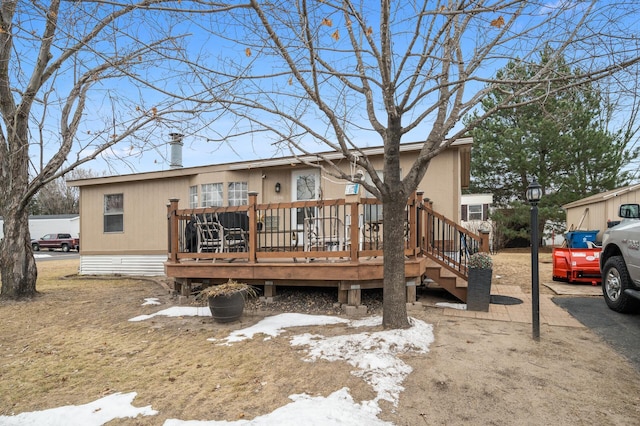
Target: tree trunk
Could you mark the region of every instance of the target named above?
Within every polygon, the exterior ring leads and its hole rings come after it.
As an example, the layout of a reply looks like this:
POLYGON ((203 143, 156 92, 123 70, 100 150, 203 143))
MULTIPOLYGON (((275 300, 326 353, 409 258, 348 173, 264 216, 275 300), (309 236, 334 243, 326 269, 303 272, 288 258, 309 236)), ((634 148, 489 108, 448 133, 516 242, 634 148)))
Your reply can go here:
POLYGON ((9 214, 4 215, 4 236, 0 248, 0 276, 2 283, 0 295, 7 298, 15 299, 34 296, 36 292, 37 269, 31 246, 27 210, 13 211, 9 214))
POLYGON ((399 196, 383 202, 383 231, 384 253, 383 316, 383 328, 388 329, 401 329, 410 327, 407 315, 404 246, 404 227, 406 200, 399 196))

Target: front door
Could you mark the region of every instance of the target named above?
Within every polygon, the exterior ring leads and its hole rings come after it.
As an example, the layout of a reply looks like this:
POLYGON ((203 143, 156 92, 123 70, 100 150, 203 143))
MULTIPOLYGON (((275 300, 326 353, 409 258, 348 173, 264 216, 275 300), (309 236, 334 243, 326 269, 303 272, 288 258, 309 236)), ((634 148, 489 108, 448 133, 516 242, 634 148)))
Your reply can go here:
MULTIPOLYGON (((305 169, 292 172, 292 201, 298 201, 315 200, 319 198, 320 184, 320 174, 318 169, 305 169)), ((298 208, 295 215, 292 215, 292 229, 298 230, 298 241, 304 244, 303 238, 304 218, 315 217, 315 209, 309 208, 298 208)))

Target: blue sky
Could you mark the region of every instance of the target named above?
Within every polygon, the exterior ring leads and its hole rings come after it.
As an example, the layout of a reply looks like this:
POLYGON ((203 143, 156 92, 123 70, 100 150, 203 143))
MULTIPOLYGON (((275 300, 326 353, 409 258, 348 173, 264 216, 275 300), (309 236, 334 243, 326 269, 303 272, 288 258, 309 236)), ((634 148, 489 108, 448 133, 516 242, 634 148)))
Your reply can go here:
MULTIPOLYGON (((228 117, 216 115, 218 111, 211 111, 206 120, 192 122, 180 121, 166 122, 149 130, 146 137, 155 143, 155 147, 142 151, 135 147, 133 139, 123 141, 97 159, 81 167, 112 174, 165 170, 169 168, 169 134, 173 132, 184 133, 183 163, 184 167, 276 157, 289 156, 290 152, 277 150, 265 134, 255 133, 251 137, 245 122, 239 129, 248 132, 222 143, 217 141, 237 129, 228 117), (106 158, 125 158, 125 161, 105 161, 106 158)), ((247 55, 245 49, 250 43, 249 35, 239 23, 221 15, 210 17, 210 22, 201 17, 194 21, 177 22, 173 28, 177 32, 187 28, 192 35, 182 41, 190 54, 204 55, 201 62, 213 64, 228 61, 241 65, 255 64, 254 70, 265 70, 270 73, 274 66, 265 55, 259 55, 255 44, 251 47, 253 55, 247 55), (206 33, 207 28, 222 30, 226 40, 206 33)), ((126 120, 133 110, 147 111, 163 102, 159 96, 147 90, 124 86, 123 78, 99 83, 90 94, 90 102, 79 131, 85 140, 101 131, 108 133, 110 129, 104 127, 103 119, 111 114, 118 115, 118 119, 126 120), (120 105, 115 107, 114 97, 119 97, 120 105)), ((152 76, 172 90, 186 90, 190 83, 195 87, 202 82, 196 82, 185 64, 156 62, 140 70, 140 77, 152 76)), ((138 17, 128 23, 127 30, 143 38, 167 25, 172 21, 152 17, 147 12, 142 20, 138 17)), ((380 137, 372 132, 350 126, 350 134, 360 147, 382 145, 380 137)), ((337 29, 341 30, 342 37, 336 47, 345 46, 347 38, 341 17, 335 13, 331 15, 333 25, 320 28, 328 36, 337 29)), ((544 6, 518 21, 516 26, 531 25, 559 2, 548 2, 544 6)), ((479 75, 493 76, 498 68, 504 65, 506 58, 498 56, 484 65, 479 75)), ((466 37, 471 43, 481 43, 486 33, 497 30, 487 25, 483 31, 470 31, 466 37)), ((406 137, 404 142, 412 142, 429 130, 432 121, 426 120, 413 134, 406 137)), ((56 151, 57 127, 55 123, 46 129, 51 142, 48 149, 52 152, 56 151)), ((309 149, 316 152, 327 151, 328 146, 309 143, 309 149)), ((511 56, 519 56, 515 48, 523 46, 514 42, 507 46, 511 51, 511 56)), ((349 65, 349 52, 333 57, 349 65)), ((316 131, 325 132, 322 122, 317 121, 316 131)), ((274 80, 273 84, 281 84, 287 80, 286 75, 281 77, 279 83, 274 80)), ((65 80, 59 79, 56 84, 63 88, 65 80)), ((364 111, 358 111, 354 117, 364 117, 364 111)), ((377 15, 373 12, 371 22, 375 23, 377 15)), ((469 85, 467 93, 473 93, 473 85, 469 85)), ((308 120, 314 120, 314 115, 310 112, 308 120)), ((283 97, 277 101, 292 102, 283 97)), ((475 44, 469 46, 472 53, 475 44)), ((484 83, 476 83, 479 88, 484 83)), ((566 22, 572 22, 567 16, 566 22)), ((120 46, 125 45, 124 39, 120 46)))

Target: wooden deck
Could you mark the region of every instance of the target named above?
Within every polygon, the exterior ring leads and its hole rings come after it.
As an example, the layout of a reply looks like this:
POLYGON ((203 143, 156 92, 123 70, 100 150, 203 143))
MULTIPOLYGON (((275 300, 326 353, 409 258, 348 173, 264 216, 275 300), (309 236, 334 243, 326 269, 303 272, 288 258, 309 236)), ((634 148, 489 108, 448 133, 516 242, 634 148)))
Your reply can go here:
MULTIPOLYGON (((165 268, 166 275, 173 279, 175 291, 185 296, 190 295, 194 283, 218 284, 231 279, 240 280, 263 288, 265 298, 277 297, 277 286, 311 286, 334 287, 338 289, 338 302, 357 307, 361 304, 361 290, 383 288, 383 247, 381 223, 374 209, 379 209, 377 200, 363 199, 350 203, 343 199, 270 204, 256 204, 257 194, 251 193, 248 206, 216 208, 178 209, 178 200, 171 200, 168 207, 169 253, 165 268), (216 225, 216 244, 204 244, 207 235, 198 228, 196 240, 191 239, 187 227, 194 218, 221 217, 222 212, 233 212, 243 218, 245 229, 234 228, 233 244, 227 242, 230 238, 222 226, 216 225)), ((428 278, 462 300, 466 300, 466 260, 469 252, 488 251, 488 237, 474 235, 431 210, 429 205, 424 203, 420 194, 416 194, 408 202, 405 224, 405 272, 408 304, 416 300, 416 288, 428 278)), ((207 226, 207 220, 197 220, 199 226, 207 226)))
MULTIPOLYGON (((324 259, 318 259, 310 262, 272 261, 255 263, 222 261, 213 263, 209 262, 185 261, 178 263, 167 263, 165 267, 168 276, 173 277, 183 295, 189 294, 192 283, 207 280, 212 284, 222 283, 231 278, 259 286, 264 286, 264 297, 276 297, 276 285, 338 287, 339 302, 357 306, 360 304, 360 290, 382 288, 383 280, 383 269, 382 258, 365 259, 356 263, 346 260, 328 261, 324 259)), ((417 257, 405 261, 405 272, 407 283, 407 301, 415 301, 415 288, 421 283, 429 262, 426 257, 417 257)))

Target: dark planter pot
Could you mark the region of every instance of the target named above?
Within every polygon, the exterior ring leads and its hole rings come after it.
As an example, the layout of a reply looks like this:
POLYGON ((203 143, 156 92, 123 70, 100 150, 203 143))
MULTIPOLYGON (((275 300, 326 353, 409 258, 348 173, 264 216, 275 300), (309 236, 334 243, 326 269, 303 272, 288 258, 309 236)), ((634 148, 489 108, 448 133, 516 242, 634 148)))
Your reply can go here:
POLYGON ((489 311, 491 285, 492 269, 469 268, 468 277, 467 300, 467 310, 474 311, 489 311))
POLYGON ((245 296, 244 292, 239 292, 226 296, 221 296, 209 297, 208 300, 209 307, 213 318, 216 322, 223 323, 233 322, 239 319, 242 315, 245 303, 245 296))

